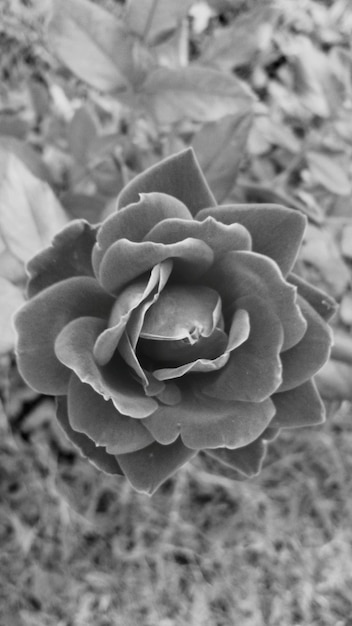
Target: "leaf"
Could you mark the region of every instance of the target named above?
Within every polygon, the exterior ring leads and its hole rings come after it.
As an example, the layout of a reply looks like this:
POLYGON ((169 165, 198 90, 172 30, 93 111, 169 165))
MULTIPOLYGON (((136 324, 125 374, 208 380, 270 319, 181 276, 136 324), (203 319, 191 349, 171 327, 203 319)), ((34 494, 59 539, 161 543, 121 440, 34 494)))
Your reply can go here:
POLYGON ((47 86, 44 81, 38 80, 40 79, 30 78, 28 81, 28 89, 34 110, 37 117, 41 119, 50 114, 50 102, 49 91, 47 86))
POLYGON ((54 13, 49 25, 49 39, 55 51, 59 57, 78 77, 94 87, 104 92, 123 91, 127 89, 130 76, 133 38, 128 34, 122 22, 99 6, 86 0, 62 0, 54 4, 54 13))
POLYGON ((234 76, 224 74, 216 70, 195 66, 180 69, 158 68, 151 72, 141 87, 140 96, 141 103, 156 120, 160 124, 174 124, 186 119, 190 119, 201 122, 215 121, 227 115, 235 114, 246 109, 250 109, 253 99, 252 92, 238 79, 234 76))
POLYGON ((28 133, 29 127, 28 123, 19 115, 14 113, 0 113, 0 136, 7 136, 14 137, 19 140, 24 139, 28 133))
POLYGON ((250 110, 235 115, 226 117, 219 121, 206 123, 195 137, 192 143, 204 174, 210 187, 219 203, 223 202, 234 185, 239 166, 245 150, 249 131, 252 121, 252 115, 250 110))
POLYGON ((315 378, 319 391, 322 397, 327 400, 346 400, 350 402, 352 401, 352 366, 348 363, 340 361, 331 358, 318 373, 315 378))
POLYGON ((138 0, 128 0, 126 7, 125 20, 130 30, 143 39, 144 42, 150 45, 156 44, 175 30, 182 19, 187 16, 188 10, 195 0, 179 0, 176 2, 173 0, 143 0, 143 3, 138 0))
POLYGON ((76 111, 68 127, 68 140, 69 148, 76 162, 84 166, 87 162, 90 156, 90 149, 97 138, 98 134, 97 122, 90 111, 88 107, 84 106, 76 111))
POLYGON ((52 238, 67 222, 67 218, 60 204, 48 184, 36 178, 14 154, 9 153, 3 165, 3 177, 0 183, 0 233, 5 245, 13 255, 23 262, 27 261, 42 248, 49 244, 52 238))
POLYGON ((260 38, 258 35, 259 28, 264 24, 269 22, 271 14, 270 3, 262 0, 261 5, 254 3, 253 9, 236 18, 230 26, 218 29, 213 36, 207 39, 207 43, 200 57, 200 62, 206 65, 213 65, 222 70, 230 71, 237 67, 249 64, 253 58, 260 46, 260 38))
POLYGON ((318 227, 308 224, 305 234, 303 243, 300 253, 300 259, 303 263, 303 272, 302 276, 309 282, 313 282, 316 286, 326 291, 333 297, 340 300, 350 284, 350 272, 341 256, 340 250, 332 232, 325 226, 318 227))
POLYGON ((339 162, 338 158, 333 158, 327 154, 321 152, 309 151, 307 154, 307 160, 312 177, 316 183, 318 183, 323 186, 331 192, 338 195, 348 195, 351 191, 351 185, 343 163, 339 162))
POLYGON ((24 302, 24 297, 20 289, 11 284, 9 281, 4 278, 0 277, 0 326, 1 330, 0 337, 0 354, 6 353, 13 349, 14 345, 15 335, 12 323, 12 317, 14 313, 24 302))
POLYGON ((14 137, 6 137, 2 136, 0 139, 0 181, 2 177, 3 170, 6 165, 7 158, 9 153, 14 154, 30 171, 34 176, 45 181, 50 181, 50 175, 45 165, 38 154, 27 144, 14 137))

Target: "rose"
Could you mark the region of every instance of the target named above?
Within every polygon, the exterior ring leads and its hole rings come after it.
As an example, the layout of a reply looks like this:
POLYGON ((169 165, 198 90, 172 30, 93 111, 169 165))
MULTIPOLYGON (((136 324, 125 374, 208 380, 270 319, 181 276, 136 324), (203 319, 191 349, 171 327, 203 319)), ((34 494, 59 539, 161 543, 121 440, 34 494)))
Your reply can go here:
POLYGON ((307 220, 299 212, 276 205, 216 205, 191 148, 159 163, 136 177, 120 192, 117 211, 96 227, 80 219, 72 222, 56 236, 51 246, 36 256, 28 263, 30 299, 16 315, 18 367, 23 377, 36 391, 57 396, 57 417, 68 436, 96 466, 107 472, 124 474, 137 490, 151 492, 200 450, 234 469, 237 477, 258 473, 267 443, 280 429, 321 423, 325 410, 311 378, 328 358, 332 336, 326 322, 335 309, 333 300, 291 273, 307 220))

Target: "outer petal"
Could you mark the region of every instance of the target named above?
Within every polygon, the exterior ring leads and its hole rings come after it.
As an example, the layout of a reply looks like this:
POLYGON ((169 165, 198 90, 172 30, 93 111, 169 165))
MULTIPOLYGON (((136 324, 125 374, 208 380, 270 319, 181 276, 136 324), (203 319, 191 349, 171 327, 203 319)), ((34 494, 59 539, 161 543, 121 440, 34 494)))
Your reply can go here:
POLYGON ((180 439, 169 445, 165 446, 155 443, 139 451, 128 454, 118 455, 117 459, 123 471, 134 488, 138 491, 152 495, 158 488, 163 483, 179 469, 184 464, 197 454, 197 451, 186 448, 180 439))
POLYGON ((306 225, 306 218, 297 211, 277 205, 267 204, 254 204, 252 205, 225 205, 218 207, 203 210, 196 214, 196 219, 201 221, 210 216, 225 224, 232 224, 237 222, 247 228, 252 237, 254 251, 269 257, 278 264, 285 277, 293 266, 296 259, 306 225))
POLYGON ((105 253, 112 244, 119 239, 125 238, 131 241, 137 242, 141 242, 145 236, 157 223, 168 218, 180 218, 186 221, 192 221, 192 216, 190 212, 184 204, 175 198, 169 195, 161 193, 150 193, 148 194, 141 194, 139 201, 126 207, 114 214, 104 221, 97 235, 97 244, 94 249, 93 258, 93 264, 96 275, 98 276, 100 263, 105 253))
POLYGON ((255 296, 240 298, 237 303, 240 309, 248 310, 250 321, 250 332, 247 340, 231 353, 229 361, 222 370, 204 379, 204 395, 228 401, 239 401, 260 402, 276 391, 281 382, 282 367, 279 355, 283 340, 283 333, 282 326, 278 318, 267 303, 255 296))
POLYGON ((327 294, 304 280, 296 274, 290 274, 286 280, 298 288, 298 292, 319 314, 325 321, 329 321, 333 316, 337 309, 337 304, 335 300, 327 294))
POLYGON ((91 259, 91 255, 95 240, 97 227, 90 225, 86 220, 74 220, 55 236, 50 246, 42 251, 30 260, 27 266, 29 277, 27 288, 28 297, 31 298, 42 290, 55 283, 74 276, 94 276, 91 259))
POLYGON ((210 190, 191 147, 181 152, 165 159, 134 178, 121 192, 118 199, 118 207, 121 208, 133 202, 137 202, 139 193, 160 192, 168 194, 177 198, 187 206, 193 215, 201 209, 212 206, 216 206, 216 201, 210 190))
POLYGON ((248 477, 256 476, 260 471, 266 452, 266 444, 264 441, 262 435, 260 437, 248 445, 234 450, 224 449, 204 450, 207 454, 222 464, 235 470, 248 477))
POLYGON ((307 325, 296 302, 296 289, 284 280, 276 264, 270 258, 251 252, 229 252, 213 266, 204 279, 207 283, 216 288, 221 295, 224 307, 238 306, 238 299, 255 294, 267 303, 274 311, 279 318, 284 330, 284 342, 281 350, 286 350, 296 344, 304 335, 307 325))
POLYGON ((111 401, 105 401, 101 395, 96 393, 90 385, 82 383, 80 379, 73 374, 70 381, 68 393, 68 413, 70 425, 74 430, 85 434, 99 446, 104 446, 109 454, 122 454, 132 452, 150 445, 153 441, 153 437, 143 425, 141 421, 121 414, 116 409, 111 401))
POLYGON ((124 286, 166 259, 172 259, 174 263, 174 272, 190 279, 198 278, 209 268, 213 260, 213 252, 204 242, 189 238, 183 241, 168 245, 147 242, 141 243, 135 243, 125 239, 117 240, 107 251, 100 265, 99 278, 101 284, 108 291, 117 295, 124 286))
POLYGON ((258 437, 269 424, 275 412, 275 408, 270 399, 260 403, 236 402, 210 398, 195 392, 191 385, 186 390, 186 380, 182 392, 182 402, 175 407, 160 407, 155 413, 144 420, 144 424, 152 434, 156 440, 163 444, 174 442, 180 433, 182 440, 187 447, 197 449, 225 447, 233 449, 247 445, 258 437))
POLYGON ((216 259, 223 256, 226 252, 236 250, 251 250, 251 236, 246 228, 240 224, 225 225, 216 221, 213 217, 208 217, 202 222, 174 218, 165 220, 159 223, 150 230, 145 236, 145 240, 167 244, 174 243, 190 237, 204 241, 213 251, 216 259))
POLYGON ((332 332, 329 326, 324 322, 320 316, 303 298, 299 297, 299 302, 304 316, 308 323, 307 330, 303 338, 299 343, 289 350, 281 355, 283 370, 283 381, 278 391, 281 392, 289 390, 300 385, 312 377, 323 365, 327 360, 329 356, 332 343, 332 332))
POLYGON ((276 413, 270 425, 275 428, 292 428, 316 425, 324 422, 325 416, 325 407, 318 393, 314 382, 310 380, 291 390, 281 393, 273 394, 272 399, 276 408, 276 413))
POLYGON ((67 437, 80 451, 84 457, 88 458, 98 469, 110 474, 118 474, 123 475, 123 473, 115 457, 115 456, 108 454, 104 448, 98 447, 95 444, 90 438, 83 434, 79 433, 72 429, 69 423, 67 412, 67 400, 66 396, 57 397, 57 418, 67 437))
POLYGON ((95 279, 87 277, 75 277, 63 281, 49 287, 23 306, 15 316, 15 325, 19 336, 16 350, 19 370, 25 381, 35 390, 42 393, 52 395, 62 395, 66 393, 71 372, 57 358, 54 351, 55 339, 65 325, 72 320, 83 315, 89 315, 107 319, 113 303, 113 298, 104 292, 95 279))
POLYGON ((81 317, 67 324, 57 337, 55 344, 55 351, 60 361, 75 372, 82 382, 90 384, 95 391, 107 399, 111 399, 116 409, 122 414, 138 418, 146 417, 157 409, 158 403, 150 397, 146 397, 141 386, 131 377, 125 364, 117 352, 107 366, 99 368, 93 357, 93 347, 98 336, 104 329, 106 325, 103 321, 92 317, 81 317))

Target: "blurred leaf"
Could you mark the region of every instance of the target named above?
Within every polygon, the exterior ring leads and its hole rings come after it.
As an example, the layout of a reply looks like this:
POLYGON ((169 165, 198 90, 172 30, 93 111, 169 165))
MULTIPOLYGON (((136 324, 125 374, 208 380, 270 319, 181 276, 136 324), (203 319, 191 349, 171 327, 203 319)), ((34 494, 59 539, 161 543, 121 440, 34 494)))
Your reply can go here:
POLYGON ((340 195, 348 195, 351 191, 351 185, 347 174, 342 163, 339 162, 338 158, 333 158, 327 154, 322 152, 311 151, 308 151, 306 156, 311 174, 315 182, 323 186, 331 192, 340 195))
POLYGON ((341 236, 341 243, 340 241, 342 255, 350 261, 352 260, 352 222, 343 225, 341 236))
POLYGON ((223 202, 227 195, 234 185, 239 166, 245 152, 248 135, 252 121, 252 115, 250 109, 235 116, 228 116, 219 121, 211 122, 205 124, 195 137, 192 144, 208 183, 218 202, 223 202))
POLYGON ((350 282, 350 272, 346 265, 341 257, 340 251, 332 233, 327 227, 318 227, 308 224, 304 237, 303 244, 300 253, 299 258, 304 264, 304 277, 307 281, 312 283, 326 291, 335 298, 340 299, 345 292, 350 282))
POLYGON ((122 172, 117 163, 112 158, 97 165, 92 171, 91 175, 96 185, 99 192, 105 196, 116 197, 124 185, 122 172))
POLYGON ((8 250, 0 234, 0 276, 7 279, 12 283, 20 283, 25 282, 26 278, 25 268, 23 263, 8 250))
POLYGON ((256 3, 251 10, 236 18, 234 20, 230 26, 219 28, 212 37, 208 39, 199 60, 202 64, 215 66, 220 69, 229 71, 237 67, 250 64, 253 58, 260 46, 260 36, 258 36, 258 32, 261 26, 270 21, 272 13, 270 0, 263 0, 260 4, 256 3))
POLYGON ((352 365, 331 358, 318 373, 315 378, 319 391, 323 398, 327 400, 345 400, 352 401, 352 365))
POLYGON ((36 178, 14 154, 9 153, 5 162, 0 180, 0 234, 5 245, 12 254, 23 262, 27 261, 42 248, 49 244, 54 234, 66 224, 67 218, 60 204, 48 184, 36 178))
POLYGON ((49 92, 47 86, 42 82, 31 78, 28 82, 28 87, 34 110, 38 118, 42 119, 49 114, 50 110, 50 101, 49 92))
POLYGON ((10 114, 2 113, 0 116, 0 136, 11 136, 17 139, 23 139, 26 135, 28 131, 28 123, 21 118, 18 114, 10 114))
POLYGON ((4 354, 13 349, 15 336, 12 324, 12 317, 14 313, 24 302, 24 297, 22 291, 13 285, 7 280, 4 278, 0 277, 0 326, 1 330, 0 337, 0 354, 4 354))
POLYGON ((99 90, 106 92, 117 92, 127 90, 131 73, 132 51, 133 38, 128 34, 123 23, 101 7, 86 0, 62 0, 54 3, 54 13, 49 25, 49 39, 55 51, 59 57, 78 77, 99 90))
POLYGON ((329 60, 326 54, 319 50, 313 42, 307 36, 296 36, 293 42, 289 43, 287 51, 288 52, 294 81, 293 88, 298 95, 304 105, 316 115, 323 117, 328 117, 330 113, 342 104, 339 94, 338 84, 333 74, 330 69, 329 60))
POLYGON ((195 66, 179 69, 159 68, 150 73, 141 88, 140 94, 142 103, 152 116, 161 124, 173 124, 185 119, 190 119, 202 122, 208 122, 218 120, 227 115, 234 114, 250 109, 253 99, 251 91, 239 80, 233 76, 224 74, 215 70, 195 66))
POLYGON ((68 138, 69 148, 76 162, 84 166, 90 158, 90 149, 98 135, 97 122, 88 108, 84 106, 76 111, 68 127, 68 138))
POLYGON ((106 198, 101 196, 93 195, 92 196, 79 193, 68 193, 61 197, 61 202, 72 218, 77 219, 84 219, 93 224, 101 221, 101 215, 106 206, 106 198))
POLYGON ((264 154, 270 150, 273 145, 281 146, 290 152, 294 154, 298 153, 300 149, 300 142, 295 135, 289 126, 275 120, 268 115, 257 115, 254 119, 248 142, 248 147, 250 152, 255 155, 259 155, 264 154))
POLYGON ((157 43, 176 29, 179 23, 187 14, 190 7, 194 2, 194 0, 164 0, 134 0, 128 0, 126 7, 125 20, 131 31, 143 39, 147 43, 152 45, 157 43))
POLYGON ((343 323, 347 326, 352 327, 352 295, 351 291, 347 291, 349 292, 345 293, 341 301, 339 309, 339 316, 343 323))
POLYGON ((50 181, 50 176, 48 170, 38 154, 27 144, 13 137, 0 137, 0 179, 1 181, 2 163, 7 161, 8 152, 14 154, 30 171, 34 176, 45 181, 50 181))

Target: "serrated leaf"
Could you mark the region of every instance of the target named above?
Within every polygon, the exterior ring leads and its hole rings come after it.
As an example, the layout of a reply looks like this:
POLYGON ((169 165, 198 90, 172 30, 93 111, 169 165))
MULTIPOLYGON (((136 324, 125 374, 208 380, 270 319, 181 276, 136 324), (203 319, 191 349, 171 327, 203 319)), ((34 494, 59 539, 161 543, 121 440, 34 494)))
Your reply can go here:
POLYGON ((248 136, 252 120, 252 115, 250 109, 233 116, 228 116, 219 121, 206 123, 195 137, 192 143, 204 174, 219 204, 223 202, 234 185, 240 163, 245 151, 248 136))
POLYGON ((41 249, 49 244, 54 234, 66 224, 67 218, 59 202, 48 184, 36 178, 14 154, 9 153, 5 162, 3 160, 2 176, 0 182, 0 234, 7 249, 20 261, 26 262, 41 249))
POLYGON ((99 6, 86 0, 61 0, 54 5, 54 13, 49 25, 49 39, 55 51, 59 57, 78 77, 94 87, 104 92, 125 91, 128 87, 131 69, 133 39, 127 32, 122 22, 99 6))
POLYGON ((351 185, 347 174, 344 168, 344 164, 340 162, 337 157, 334 158, 328 154, 320 152, 311 151, 307 152, 307 160, 311 174, 315 182, 323 186, 331 192, 340 195, 348 195, 351 191, 351 185))
POLYGON ((68 141, 70 150, 76 162, 84 166, 90 158, 90 149, 97 138, 98 134, 97 122, 88 108, 84 106, 76 111, 68 127, 68 141))
POLYGON ((179 0, 176 2, 173 0, 143 0, 143 3, 138 0, 128 0, 126 7, 125 21, 131 31, 139 36, 147 43, 151 45, 155 44, 176 29, 181 20, 186 16, 190 7, 194 2, 194 0, 179 0))
POLYGON ((1 330, 0 337, 0 354, 4 354, 13 349, 15 336, 12 324, 12 317, 14 313, 24 302, 24 297, 22 292, 19 288, 12 285, 9 281, 4 278, 0 277, 0 326, 1 330))
POLYGON ((239 80, 235 76, 227 75, 212 69, 194 66, 180 69, 158 68, 151 72, 141 87, 140 96, 141 102, 158 123, 166 125, 173 124, 185 119, 190 119, 201 122, 208 122, 218 120, 227 115, 233 115, 250 108, 254 97, 249 89, 239 80))

